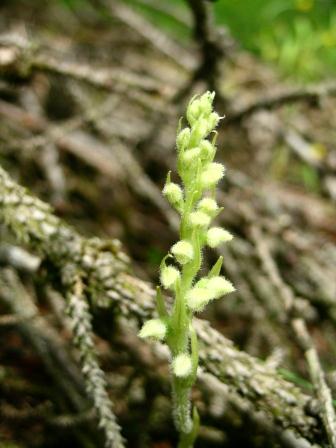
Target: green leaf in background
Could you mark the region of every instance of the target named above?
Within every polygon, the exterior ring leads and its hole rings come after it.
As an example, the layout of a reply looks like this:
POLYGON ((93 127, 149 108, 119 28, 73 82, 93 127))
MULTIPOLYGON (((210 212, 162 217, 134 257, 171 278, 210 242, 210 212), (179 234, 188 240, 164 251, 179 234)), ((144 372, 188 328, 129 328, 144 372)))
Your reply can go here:
MULTIPOLYGON (((264 60, 273 64, 277 67, 282 75, 295 80, 308 82, 328 77, 336 71, 336 2, 332 0, 219 0, 213 3, 217 23, 228 27, 230 31, 243 48, 253 52, 264 60)), ((172 33, 176 38, 183 41, 191 36, 190 22, 191 18, 185 1, 181 0, 147 0, 126 0, 129 4, 134 6, 157 25, 172 33)), ((81 0, 62 0, 70 2, 81 0)))

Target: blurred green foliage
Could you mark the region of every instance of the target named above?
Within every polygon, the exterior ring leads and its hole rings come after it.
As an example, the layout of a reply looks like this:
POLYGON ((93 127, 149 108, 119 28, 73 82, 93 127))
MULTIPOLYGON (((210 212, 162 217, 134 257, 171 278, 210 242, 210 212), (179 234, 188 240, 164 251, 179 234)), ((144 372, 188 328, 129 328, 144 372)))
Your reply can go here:
MULTIPOLYGON (((216 19, 218 24, 226 25, 242 47, 256 54, 266 61, 277 67, 282 75, 295 80, 307 82, 330 77, 336 72, 336 0, 218 0, 214 4, 216 19)), ((173 32, 180 38, 187 37, 190 33, 185 18, 188 12, 184 0, 125 0, 139 9, 157 24, 173 32)))
POLYGON ((336 2, 332 0, 219 0, 215 5, 217 21, 227 25, 236 39, 247 49, 257 54, 263 59, 276 65, 284 76, 293 78, 302 81, 311 81, 330 76, 336 71, 336 2))

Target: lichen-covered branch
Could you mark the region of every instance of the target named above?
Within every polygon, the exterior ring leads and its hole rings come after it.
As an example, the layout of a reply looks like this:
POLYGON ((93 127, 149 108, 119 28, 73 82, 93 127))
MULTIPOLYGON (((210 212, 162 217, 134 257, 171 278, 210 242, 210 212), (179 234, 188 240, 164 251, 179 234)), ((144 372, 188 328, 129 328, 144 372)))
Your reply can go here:
MULTIPOLYGON (((88 286, 85 295, 90 293, 92 300, 99 306, 111 306, 126 318, 135 317, 141 322, 153 316, 154 310, 154 292, 151 286, 130 274, 127 259, 117 242, 103 242, 97 239, 85 239, 54 215, 48 205, 30 195, 27 190, 16 184, 4 170, 0 167, 0 218, 17 237, 31 249, 48 259, 60 274, 69 263, 73 265, 83 277, 83 283, 88 286)), ((195 325, 200 341, 200 361, 205 371, 223 381, 256 409, 262 410, 281 427, 295 430, 297 434, 314 442, 319 441, 323 436, 319 418, 314 408, 312 399, 298 388, 280 377, 275 370, 251 356, 236 349, 233 344, 213 329, 204 321, 196 320, 195 325)))
POLYGON ((277 291, 282 305, 288 319, 291 324, 294 331, 294 336, 302 350, 304 351, 308 365, 311 379, 315 388, 316 395, 319 401, 321 415, 331 447, 336 447, 336 419, 334 407, 332 401, 332 394, 326 382, 325 375, 312 339, 308 331, 306 323, 302 317, 295 316, 295 297, 291 290, 283 281, 271 255, 266 241, 258 227, 254 226, 251 230, 252 237, 256 244, 258 256, 259 256, 265 271, 269 276, 277 291))
MULTIPOLYGON (((58 268, 61 281, 69 302, 68 311, 73 323, 74 336, 81 355, 82 368, 86 381, 86 387, 92 399, 99 418, 100 425, 104 430, 108 447, 123 447, 123 442, 120 433, 120 429, 116 422, 105 387, 104 375, 97 363, 93 344, 90 317, 87 303, 78 293, 78 281, 74 282, 75 275, 79 277, 80 266, 89 262, 94 263, 94 259, 90 258, 91 251, 87 242, 52 214, 48 205, 28 195, 25 189, 16 185, 2 169, 0 173, 2 187, 0 195, 1 211, 2 220, 7 224, 16 235, 20 241, 24 242, 54 263, 58 268)), ((118 265, 117 258, 115 257, 114 268, 118 265)), ((95 241, 91 245, 95 247, 95 241)))
POLYGON ((82 370, 86 380, 86 388, 89 395, 93 400, 95 409, 99 418, 99 426, 103 428, 105 434, 106 448, 123 448, 124 445, 119 426, 113 413, 110 400, 106 390, 106 384, 104 372, 99 367, 93 341, 91 319, 89 311, 89 306, 83 295, 83 285, 75 270, 72 274, 68 268, 67 276, 70 280, 72 284, 67 295, 68 301, 68 305, 67 310, 72 322, 74 338, 81 355, 81 360, 82 370))

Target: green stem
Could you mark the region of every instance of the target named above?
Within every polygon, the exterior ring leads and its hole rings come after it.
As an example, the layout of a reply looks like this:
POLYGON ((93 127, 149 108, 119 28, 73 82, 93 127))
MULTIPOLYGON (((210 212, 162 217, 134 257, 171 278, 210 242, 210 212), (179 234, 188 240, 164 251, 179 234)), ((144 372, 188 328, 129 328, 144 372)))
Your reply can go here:
POLYGON ((173 411, 174 421, 177 429, 180 433, 187 434, 191 432, 193 426, 192 423, 191 414, 190 393, 190 389, 185 387, 185 380, 178 378, 174 376, 173 379, 172 389, 173 399, 173 411))

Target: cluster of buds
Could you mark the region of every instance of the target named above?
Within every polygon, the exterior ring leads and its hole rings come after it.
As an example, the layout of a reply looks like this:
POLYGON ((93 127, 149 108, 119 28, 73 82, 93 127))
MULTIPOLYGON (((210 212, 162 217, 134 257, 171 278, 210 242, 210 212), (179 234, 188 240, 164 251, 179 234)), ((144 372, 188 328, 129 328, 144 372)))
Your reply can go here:
MULTIPOLYGON (((198 360, 197 338, 192 326, 192 320, 194 313, 202 311, 206 304, 235 290, 232 284, 220 274, 222 258, 218 260, 207 276, 197 280, 197 276, 201 267, 203 249, 206 245, 215 248, 233 238, 228 231, 220 227, 211 226, 212 222, 221 210, 216 202, 215 195, 216 186, 225 174, 225 166, 214 161, 216 150, 216 134, 215 129, 221 119, 213 109, 214 93, 207 92, 199 97, 195 97, 190 101, 186 115, 189 126, 178 130, 176 142, 178 157, 177 166, 182 185, 172 182, 169 172, 162 192, 171 205, 177 210, 181 217, 180 232, 180 240, 172 246, 168 255, 163 259, 160 269, 161 287, 174 292, 175 300, 171 313, 167 312, 159 287, 157 297, 157 306, 159 317, 146 322, 139 333, 140 337, 165 340, 169 347, 172 355, 173 388, 180 391, 184 388, 190 388, 196 376, 198 360)), ((189 408, 184 401, 187 394, 175 394, 174 412, 177 429, 185 433, 192 430, 191 415, 185 415, 189 408)))

